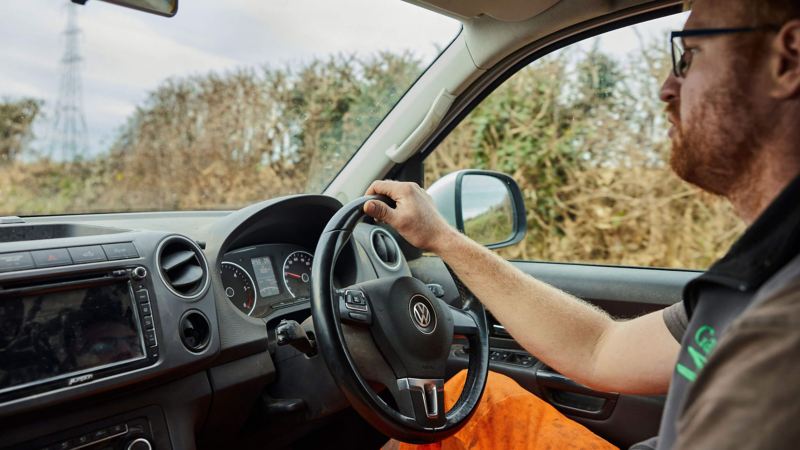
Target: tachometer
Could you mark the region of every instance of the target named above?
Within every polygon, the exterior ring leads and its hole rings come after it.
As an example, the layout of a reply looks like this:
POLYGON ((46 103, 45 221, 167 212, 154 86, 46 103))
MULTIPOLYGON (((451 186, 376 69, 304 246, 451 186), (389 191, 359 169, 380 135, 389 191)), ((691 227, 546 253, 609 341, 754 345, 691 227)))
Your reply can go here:
POLYGON ((313 261, 313 255, 305 251, 295 251, 288 256, 284 262, 283 269, 283 279, 288 292, 295 298, 309 298, 311 287, 311 269, 313 261))
POLYGON ((255 284, 251 276, 240 266, 234 263, 228 262, 221 262, 221 276, 225 294, 233 304, 245 314, 251 315, 255 308, 257 299, 256 295, 255 284))

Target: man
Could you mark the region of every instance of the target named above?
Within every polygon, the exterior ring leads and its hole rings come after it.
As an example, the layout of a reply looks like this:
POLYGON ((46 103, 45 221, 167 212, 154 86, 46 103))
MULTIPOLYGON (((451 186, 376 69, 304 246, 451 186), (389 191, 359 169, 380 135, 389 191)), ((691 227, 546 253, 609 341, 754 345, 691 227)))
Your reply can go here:
MULTIPOLYGON (((366 193, 388 195, 398 203, 394 209, 375 201, 365 204, 366 213, 391 225, 413 245, 439 254, 524 348, 565 375, 594 389, 633 394, 668 394, 659 437, 648 444, 660 448, 790 448, 800 443, 800 217, 800 74, 800 3, 796 0, 697 0, 678 42, 673 71, 660 92, 672 124, 672 168, 686 181, 728 199, 750 227, 728 254, 686 287, 684 302, 630 321, 614 321, 601 311, 519 271, 499 257, 450 228, 436 212, 429 198, 416 184, 376 181, 366 193)), ((539 445, 555 448, 606 448, 606 441, 570 434, 559 443, 557 429, 566 429, 563 416, 542 413, 548 406, 542 402, 519 409, 538 414, 536 424, 522 427, 533 440, 539 435, 555 437, 539 445)), ((501 423, 487 422, 482 426, 469 426, 440 446, 504 448, 503 441, 488 442, 479 434, 501 423)), ((487 408, 494 389, 491 381, 481 408, 487 408)), ((491 415, 476 414, 471 422, 489 421, 491 415)), ((517 426, 529 417, 508 417, 517 426)), ((524 404, 524 398, 515 393, 516 404, 524 404)))

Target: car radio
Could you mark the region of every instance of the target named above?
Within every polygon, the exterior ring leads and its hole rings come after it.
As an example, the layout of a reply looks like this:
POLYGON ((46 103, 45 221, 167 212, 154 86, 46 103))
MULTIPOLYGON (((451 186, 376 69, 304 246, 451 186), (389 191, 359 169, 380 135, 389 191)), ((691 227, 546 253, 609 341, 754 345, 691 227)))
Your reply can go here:
POLYGON ((128 266, 103 271, 40 281, 24 280, 6 283, 0 289, 0 403, 31 395, 81 384, 154 364, 158 358, 158 339, 150 287, 146 284, 147 269, 142 266, 128 266))

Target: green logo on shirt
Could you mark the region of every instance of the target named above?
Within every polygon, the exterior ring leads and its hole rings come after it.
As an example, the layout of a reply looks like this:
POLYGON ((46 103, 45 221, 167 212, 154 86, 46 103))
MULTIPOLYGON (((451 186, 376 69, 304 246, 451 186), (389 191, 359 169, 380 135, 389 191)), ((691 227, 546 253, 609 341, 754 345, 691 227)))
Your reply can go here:
POLYGON ((694 343, 690 343, 687 347, 686 350, 695 368, 690 368, 679 362, 676 367, 676 371, 690 382, 693 382, 706 363, 709 355, 717 344, 716 333, 713 327, 706 325, 702 325, 696 332, 694 336, 694 343))

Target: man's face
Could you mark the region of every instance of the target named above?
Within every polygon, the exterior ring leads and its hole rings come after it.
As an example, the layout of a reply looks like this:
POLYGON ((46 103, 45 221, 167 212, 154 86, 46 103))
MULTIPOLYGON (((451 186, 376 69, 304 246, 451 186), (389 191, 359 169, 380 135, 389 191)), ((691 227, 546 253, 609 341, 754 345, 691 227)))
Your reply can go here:
MULTIPOLYGON (((662 88, 661 99, 666 102, 669 119, 673 126, 670 130, 672 145, 671 165, 677 174, 685 180, 715 194, 728 195, 738 183, 746 182, 749 167, 753 164, 755 151, 760 139, 759 134, 764 128, 757 111, 764 108, 759 104, 755 87, 755 69, 762 59, 754 50, 762 36, 757 36, 753 35, 722 35, 684 39, 684 49, 693 52, 691 67, 683 80, 670 75, 662 88)), ((716 0, 698 0, 695 4, 684 29, 742 27, 746 21, 730 1, 716 0)))

